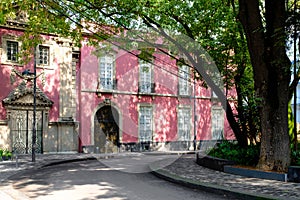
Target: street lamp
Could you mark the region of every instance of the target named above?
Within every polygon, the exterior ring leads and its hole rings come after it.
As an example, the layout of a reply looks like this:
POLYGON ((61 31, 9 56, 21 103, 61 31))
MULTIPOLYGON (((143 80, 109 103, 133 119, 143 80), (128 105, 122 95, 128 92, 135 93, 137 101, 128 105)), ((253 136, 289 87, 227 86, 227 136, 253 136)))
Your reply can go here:
POLYGON ((32 142, 32 162, 35 162, 36 158, 35 159, 36 142, 36 52, 36 48, 34 48, 34 73, 33 71, 34 77, 33 94, 34 98, 33 96, 33 125, 32 142))
MULTIPOLYGON (((32 77, 33 75, 33 116, 32 139, 32 162, 35 162, 36 158, 35 154, 36 148, 36 77, 37 79, 36 72, 36 54, 34 50, 34 72, 30 72, 30 69, 26 69, 22 72, 22 76, 28 76, 32 77)), ((30 79, 32 79, 31 77, 30 79)))

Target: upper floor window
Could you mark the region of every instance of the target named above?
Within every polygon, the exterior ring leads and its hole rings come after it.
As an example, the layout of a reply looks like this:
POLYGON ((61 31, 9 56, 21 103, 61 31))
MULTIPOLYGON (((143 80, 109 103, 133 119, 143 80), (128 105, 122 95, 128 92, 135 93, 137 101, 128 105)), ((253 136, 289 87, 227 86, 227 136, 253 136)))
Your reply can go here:
POLYGON ((189 67, 186 65, 183 65, 179 66, 179 84, 178 82, 179 88, 178 87, 179 91, 179 95, 181 95, 185 96, 190 95, 190 83, 189 85, 190 72, 189 67))
POLYGON ((190 140, 191 126, 191 113, 189 108, 178 108, 178 141, 188 141, 190 140))
POLYGON ((18 60, 18 54, 19 50, 18 46, 18 42, 14 41, 6 41, 6 49, 7 61, 13 62, 17 62, 18 60))
POLYGON ((222 107, 218 106, 213 106, 211 111, 212 119, 212 139, 218 140, 223 139, 224 121, 224 113, 222 107))
POLYGON ((20 61, 20 52, 22 44, 22 42, 20 41, 17 40, 19 39, 15 36, 11 35, 2 35, 0 39, 1 40, 0 55, 0 63, 4 64, 15 65, 21 65, 20 61))
POLYGON ((45 46, 39 45, 38 52, 38 64, 41 65, 49 65, 50 58, 50 54, 49 47, 45 46))
POLYGON ((115 89, 116 85, 116 84, 114 80, 114 56, 109 54, 108 54, 106 55, 105 55, 100 58, 99 77, 100 88, 103 89, 110 90, 115 89))
POLYGON ((151 61, 149 61, 139 60, 139 92, 142 93, 154 93, 154 84, 152 81, 153 72, 152 69, 151 61))
POLYGON ((152 122, 153 116, 152 107, 150 106, 140 106, 139 109, 139 138, 141 142, 147 142, 152 141, 152 128, 153 130, 152 122))

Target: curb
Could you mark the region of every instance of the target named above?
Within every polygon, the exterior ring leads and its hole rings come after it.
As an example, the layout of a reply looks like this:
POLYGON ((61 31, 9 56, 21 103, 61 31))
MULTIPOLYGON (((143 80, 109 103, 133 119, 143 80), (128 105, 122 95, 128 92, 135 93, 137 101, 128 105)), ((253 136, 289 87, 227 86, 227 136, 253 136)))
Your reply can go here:
MULTIPOLYGON (((150 172, 153 174, 158 177, 168 181, 171 182, 182 185, 189 188, 198 189, 212 193, 215 193, 231 197, 236 197, 241 199, 252 200, 275 200, 273 199, 282 200, 289 200, 285 197, 286 198, 278 198, 273 196, 261 194, 253 194, 238 190, 234 189, 232 189, 220 186, 213 185, 205 183, 201 183, 200 181, 196 181, 189 179, 188 179, 172 174, 165 170, 161 169, 157 170, 153 170, 150 172)), ((151 164, 150 167, 152 170, 151 164)))
POLYGON ((192 154, 196 155, 196 152, 194 151, 152 151, 152 152, 150 151, 148 152, 142 152, 142 154, 149 155, 181 155, 192 154))
POLYGON ((39 169, 51 166, 63 164, 68 163, 78 162, 92 160, 97 160, 97 158, 95 157, 85 157, 87 158, 82 158, 66 159, 57 161, 51 162, 44 164, 43 164, 39 167, 38 167, 39 169))

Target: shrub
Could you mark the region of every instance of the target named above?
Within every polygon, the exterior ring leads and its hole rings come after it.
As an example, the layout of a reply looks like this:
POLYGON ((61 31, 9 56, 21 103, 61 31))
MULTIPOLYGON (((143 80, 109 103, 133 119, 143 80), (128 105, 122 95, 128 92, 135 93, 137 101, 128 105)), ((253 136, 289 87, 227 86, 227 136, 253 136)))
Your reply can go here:
POLYGON ((242 148, 235 142, 225 140, 220 143, 214 148, 209 151, 208 155, 224 159, 235 161, 235 163, 242 165, 253 166, 257 165, 259 157, 259 145, 250 145, 246 147, 248 148, 242 148))
POLYGON ((2 160, 7 160, 11 159, 12 155, 12 152, 11 152, 7 150, 0 149, 0 156, 2 160))
POLYGON ((291 156, 291 165, 295 165, 300 166, 300 150, 297 151, 293 150, 292 149, 291 156))

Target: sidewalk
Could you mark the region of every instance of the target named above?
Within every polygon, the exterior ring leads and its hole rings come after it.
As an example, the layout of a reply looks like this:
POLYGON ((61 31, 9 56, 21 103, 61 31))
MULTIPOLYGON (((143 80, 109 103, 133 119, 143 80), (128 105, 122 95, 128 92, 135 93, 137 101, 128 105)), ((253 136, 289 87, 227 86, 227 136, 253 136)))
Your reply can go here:
MULTIPOLYGON (((222 194, 237 195, 241 197, 241 199, 280 199, 289 200, 300 199, 300 183, 283 182, 271 180, 266 180, 254 178, 250 178, 234 175, 212 170, 199 166, 195 161, 196 159, 194 154, 185 154, 168 166, 160 170, 160 166, 165 166, 164 163, 167 160, 162 160, 152 163, 150 167, 155 175, 170 181, 178 183, 189 187, 198 188, 216 193, 217 192, 222 194)), ((49 165, 54 165, 59 163, 72 162, 90 159, 97 159, 121 156, 135 156, 136 154, 141 155, 140 153, 132 153, 111 154, 96 154, 96 158, 91 154, 52 154, 36 155, 36 162, 32 164, 30 156, 20 156, 18 160, 18 168, 15 161, 6 161, 0 162, 0 184, 3 182, 9 177, 23 170, 33 168, 37 168, 49 165)), ((0 197, 5 198, 5 194, 0 188, 0 197)), ((148 152, 147 154, 158 155, 156 156, 163 155, 160 153, 153 153, 148 152)))
POLYGON ((300 199, 300 183, 284 182, 279 181, 254 178, 249 178, 217 171, 200 166, 195 162, 196 160, 195 155, 184 155, 170 165, 162 169, 155 170, 159 168, 160 162, 154 163, 150 166, 154 174, 164 179, 190 187, 198 188, 216 193, 217 192, 223 194, 234 194, 239 196, 243 199, 267 199, 290 200, 300 199))

